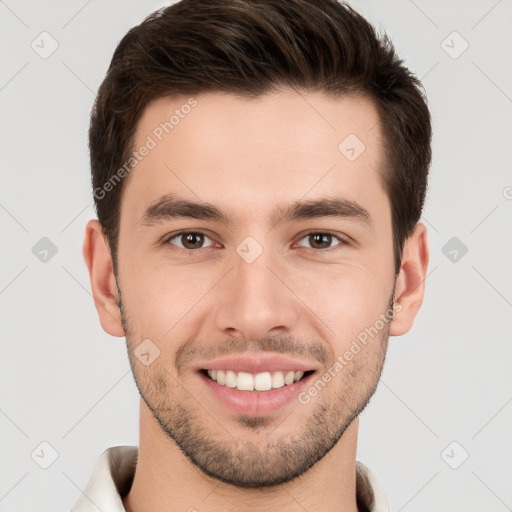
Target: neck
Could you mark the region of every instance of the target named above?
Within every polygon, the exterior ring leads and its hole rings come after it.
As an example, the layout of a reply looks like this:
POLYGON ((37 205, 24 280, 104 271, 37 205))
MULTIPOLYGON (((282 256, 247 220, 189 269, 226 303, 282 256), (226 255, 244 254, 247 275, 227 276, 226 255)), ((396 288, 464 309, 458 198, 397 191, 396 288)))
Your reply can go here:
POLYGON ((206 475, 198 469, 164 433, 145 403, 141 401, 139 454, 133 484, 129 493, 122 499, 126 512, 141 512, 147 510, 154 512, 172 511, 211 512, 249 510, 256 512, 279 510, 286 512, 320 512, 357 512, 356 497, 356 458, 358 419, 354 420, 345 431, 342 437, 329 453, 310 469, 292 481, 269 488, 243 489, 221 482, 206 475))

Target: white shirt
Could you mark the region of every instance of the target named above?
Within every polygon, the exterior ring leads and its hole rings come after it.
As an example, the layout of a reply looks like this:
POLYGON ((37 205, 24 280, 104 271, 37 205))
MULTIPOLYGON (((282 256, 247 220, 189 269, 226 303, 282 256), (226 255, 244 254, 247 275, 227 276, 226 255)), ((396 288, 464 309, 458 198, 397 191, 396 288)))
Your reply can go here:
MULTIPOLYGON (((70 512, 98 512, 98 510, 105 512, 126 512, 121 497, 126 495, 130 490, 134 476, 138 453, 138 446, 117 446, 109 448, 102 453, 96 464, 93 474, 84 491, 70 510, 70 512)), ((360 462, 356 460, 356 484, 358 501, 361 505, 361 510, 367 510, 371 512, 391 512, 383 489, 370 469, 360 462)))

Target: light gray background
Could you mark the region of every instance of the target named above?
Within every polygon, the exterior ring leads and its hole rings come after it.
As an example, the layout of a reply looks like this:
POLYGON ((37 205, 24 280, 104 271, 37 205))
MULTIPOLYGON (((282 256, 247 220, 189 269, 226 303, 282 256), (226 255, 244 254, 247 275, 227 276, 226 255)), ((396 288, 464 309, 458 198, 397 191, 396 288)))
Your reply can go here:
MULTIPOLYGON (((512 241, 512 2, 508 0, 456 1, 362 0, 351 2, 378 27, 389 32, 409 67, 423 80, 434 119, 434 155, 429 192, 423 219, 429 229, 431 258, 424 305, 410 334, 392 339, 381 383, 369 407, 362 413, 358 457, 377 473, 394 511, 504 511, 512 508, 512 241), (464 256, 459 248, 455 262, 452 245, 442 249, 453 236, 469 249, 464 256), (466 40, 470 47, 460 56, 466 40)), ((2 345, 0 361, 0 511, 67 510, 85 487, 100 453, 109 446, 138 443, 138 395, 129 366, 124 338, 112 338, 102 331, 94 308, 81 248, 85 222, 95 216, 90 188, 87 147, 88 115, 116 45, 127 30, 165 2, 74 0, 68 2, 0 0, 0 142, 0 227, 0 322, 2 345), (40 43, 43 30, 58 42, 58 49, 45 60, 30 47, 33 40, 40 43), (48 237, 59 251, 44 264, 31 249, 43 237, 48 237), (51 462, 52 449, 40 443, 48 442, 59 456, 47 470, 38 465, 51 462)))

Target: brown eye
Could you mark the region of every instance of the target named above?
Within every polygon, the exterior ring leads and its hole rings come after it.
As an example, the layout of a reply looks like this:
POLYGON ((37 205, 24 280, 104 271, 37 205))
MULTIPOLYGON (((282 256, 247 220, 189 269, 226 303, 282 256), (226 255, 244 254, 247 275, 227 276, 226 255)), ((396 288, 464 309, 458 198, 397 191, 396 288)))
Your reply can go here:
POLYGON ((298 245, 311 248, 314 250, 320 250, 343 245, 344 241, 339 237, 335 235, 330 233, 316 232, 311 232, 302 238, 298 245), (306 245, 302 242, 307 239, 307 243, 306 245), (339 242, 333 245, 334 240, 339 242))
POLYGON ((183 243, 184 248, 189 249, 196 249, 201 247, 204 241, 204 236, 200 234, 196 233, 188 233, 190 234, 181 235, 182 245, 183 243))
POLYGON ((316 234, 309 234, 309 241, 312 247, 316 249, 321 249, 326 248, 330 246, 332 241, 332 235, 321 233, 316 234))
POLYGON ((181 232, 174 235, 167 240, 167 243, 172 246, 176 246, 179 248, 186 250, 197 250, 202 248, 206 240, 212 240, 204 234, 199 232, 181 232))

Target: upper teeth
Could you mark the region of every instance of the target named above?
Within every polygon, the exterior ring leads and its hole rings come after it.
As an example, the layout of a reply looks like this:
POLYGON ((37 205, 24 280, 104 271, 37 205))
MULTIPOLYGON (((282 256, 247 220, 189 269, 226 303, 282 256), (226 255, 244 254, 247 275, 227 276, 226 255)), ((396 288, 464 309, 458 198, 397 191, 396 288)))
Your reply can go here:
POLYGON ((289 385, 300 380, 303 376, 305 372, 299 371, 280 372, 282 371, 258 373, 254 375, 246 372, 237 372, 230 370, 207 370, 208 375, 219 384, 229 387, 249 391, 265 391, 275 388, 279 388, 285 385, 289 385))

